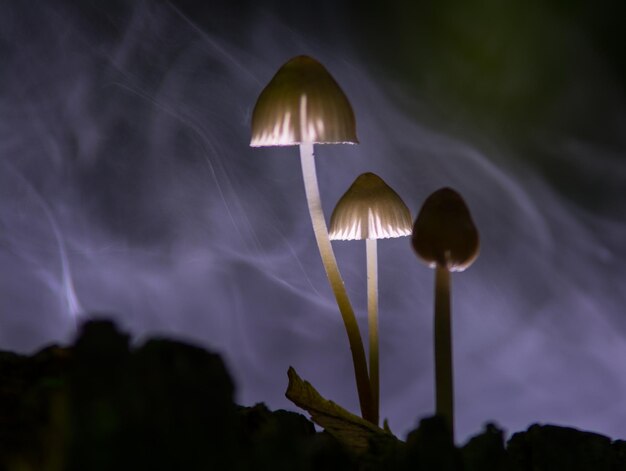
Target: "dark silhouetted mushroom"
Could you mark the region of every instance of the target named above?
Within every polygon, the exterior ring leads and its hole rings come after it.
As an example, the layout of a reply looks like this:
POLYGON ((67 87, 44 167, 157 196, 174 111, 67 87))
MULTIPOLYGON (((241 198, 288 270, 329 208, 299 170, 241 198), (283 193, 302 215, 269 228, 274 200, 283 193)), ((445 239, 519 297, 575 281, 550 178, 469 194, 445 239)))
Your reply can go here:
POLYGON ((435 283, 435 316, 434 320, 435 342, 436 412, 444 417, 449 425, 453 437, 454 435, 453 376, 452 355, 450 301, 450 271, 462 271, 472 264, 479 252, 479 236, 468 209, 462 197, 455 191, 449 188, 443 188, 430 195, 424 203, 417 217, 413 228, 412 245, 418 256, 436 270, 435 283))

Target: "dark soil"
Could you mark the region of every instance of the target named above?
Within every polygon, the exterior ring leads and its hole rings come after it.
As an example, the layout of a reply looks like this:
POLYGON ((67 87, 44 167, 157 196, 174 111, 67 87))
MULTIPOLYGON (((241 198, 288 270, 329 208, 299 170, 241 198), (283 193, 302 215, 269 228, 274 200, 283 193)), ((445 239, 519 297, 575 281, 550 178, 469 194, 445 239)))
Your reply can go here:
POLYGON ((612 440, 601 435, 550 425, 534 425, 524 432, 517 433, 505 444, 502 431, 491 425, 461 448, 454 447, 443 422, 436 417, 424 419, 405 441, 372 442, 367 451, 358 453, 343 445, 327 432, 316 432, 312 422, 302 415, 281 410, 271 412, 262 404, 243 408, 233 402, 233 382, 220 357, 203 349, 171 340, 155 339, 134 350, 129 347, 129 338, 108 321, 88 322, 73 347, 51 346, 29 357, 0 351, 0 470, 76 471, 163 470, 370 470, 559 471, 626 471, 626 442, 612 440))

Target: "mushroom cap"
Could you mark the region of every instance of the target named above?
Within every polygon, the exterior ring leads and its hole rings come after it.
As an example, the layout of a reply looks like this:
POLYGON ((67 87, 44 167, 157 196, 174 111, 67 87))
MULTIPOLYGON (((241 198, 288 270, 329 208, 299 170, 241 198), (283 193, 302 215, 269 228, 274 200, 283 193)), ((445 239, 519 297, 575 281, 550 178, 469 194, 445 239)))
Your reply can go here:
POLYGON ((291 59, 281 67, 259 96, 252 114, 252 135, 250 144, 252 147, 297 145, 303 142, 318 143, 358 143, 354 114, 348 99, 337 83, 323 65, 311 57, 302 55, 291 59))
POLYGON ((469 211, 462 197, 455 191, 449 188, 443 188, 431 194, 424 203, 415 221, 412 237, 412 245, 419 257, 432 267, 438 264, 445 267, 451 271, 462 271, 471 265, 478 255, 479 251, 479 236, 469 211))
POLYGON ((412 228, 412 222, 409 210, 397 193, 375 174, 370 172, 359 175, 336 205, 331 217, 329 233, 330 239, 337 240, 369 239, 392 238, 410 235, 412 228))

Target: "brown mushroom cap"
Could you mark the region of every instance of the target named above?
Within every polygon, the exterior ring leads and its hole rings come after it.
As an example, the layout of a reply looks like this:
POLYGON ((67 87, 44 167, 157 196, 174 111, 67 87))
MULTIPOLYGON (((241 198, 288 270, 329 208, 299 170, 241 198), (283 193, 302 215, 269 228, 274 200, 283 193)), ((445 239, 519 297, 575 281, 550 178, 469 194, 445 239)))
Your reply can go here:
POLYGON ((445 267, 451 271, 462 271, 471 265, 479 253, 479 236, 468 209, 462 197, 455 191, 449 188, 442 188, 429 196, 424 203, 417 217, 413 228, 412 245, 419 257, 432 267, 438 264, 445 267))
POLYGON ((358 143, 354 114, 347 97, 325 67, 313 58, 302 55, 291 59, 281 67, 259 96, 252 114, 252 136, 250 145, 254 147, 296 145, 303 142, 320 143, 358 143))
POLYGON ((411 234, 412 224, 410 213, 407 207, 397 193, 379 177, 373 173, 368 172, 359 176, 338 202, 331 216, 329 234, 331 239, 336 240, 371 239, 388 238, 404 236, 411 234))

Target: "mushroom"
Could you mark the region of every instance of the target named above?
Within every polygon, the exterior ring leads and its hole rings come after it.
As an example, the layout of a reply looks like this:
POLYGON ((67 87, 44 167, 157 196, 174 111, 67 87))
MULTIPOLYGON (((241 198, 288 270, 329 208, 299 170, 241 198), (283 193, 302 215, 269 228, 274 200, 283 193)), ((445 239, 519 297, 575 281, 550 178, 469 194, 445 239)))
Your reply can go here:
POLYGON ((376 421, 379 415, 379 362, 378 327, 378 294, 377 239, 407 236, 411 234, 412 222, 409 210, 397 193, 375 174, 370 172, 359 175, 350 187, 337 203, 331 217, 330 226, 330 240, 366 240, 367 287, 369 342, 369 374, 376 421))
POLYGON ((302 170, 307 203, 317 244, 328 279, 335 296, 346 330, 351 350, 362 417, 372 421, 373 411, 365 353, 357 321, 338 268, 329 237, 320 197, 312 145, 326 143, 357 143, 355 119, 350 103, 339 86, 322 64, 310 57, 301 55, 291 59, 281 67, 259 96, 252 114, 252 135, 250 145, 254 147, 299 145, 302 170))
POLYGON ((418 256, 436 271, 435 278, 435 305, 434 312, 436 413, 445 419, 453 438, 454 436, 453 378, 450 303, 450 271, 462 271, 469 267, 477 257, 479 250, 479 237, 468 208, 460 195, 450 188, 443 188, 431 194, 424 203, 415 221, 412 236, 412 245, 418 256))

